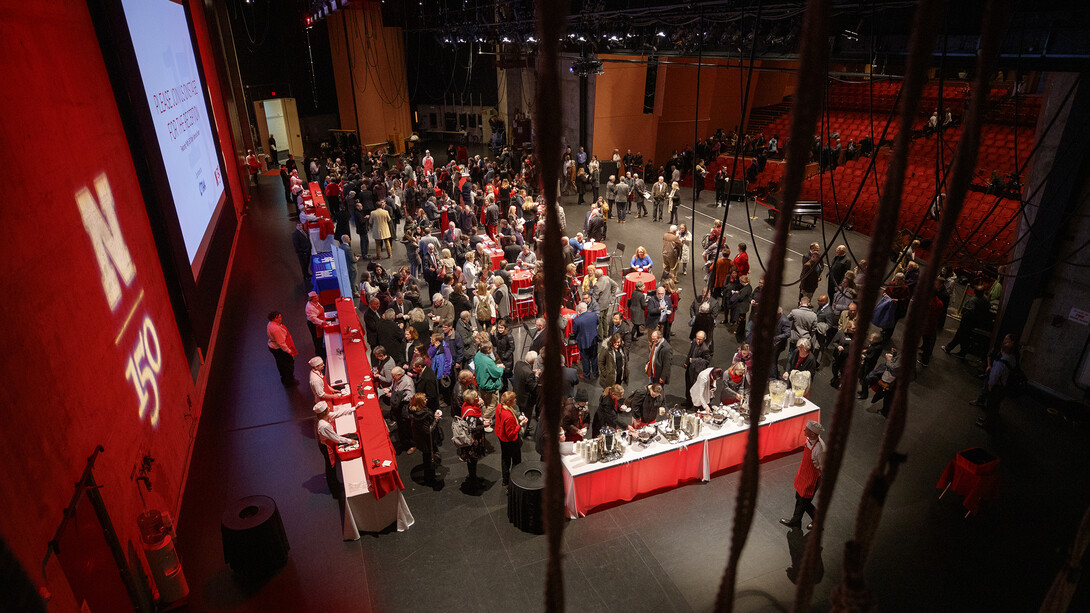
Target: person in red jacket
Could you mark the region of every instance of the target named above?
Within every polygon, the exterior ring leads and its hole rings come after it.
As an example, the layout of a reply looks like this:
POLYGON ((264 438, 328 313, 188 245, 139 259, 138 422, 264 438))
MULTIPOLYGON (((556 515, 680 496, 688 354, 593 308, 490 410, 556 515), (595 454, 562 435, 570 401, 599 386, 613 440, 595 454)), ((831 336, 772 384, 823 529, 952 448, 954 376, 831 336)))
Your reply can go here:
POLYGON ((521 442, 519 437, 521 428, 528 422, 527 418, 520 414, 516 406, 518 398, 514 392, 508 391, 503 394, 496 408, 494 430, 500 442, 501 454, 501 469, 503 485, 508 486, 510 482, 510 468, 521 463, 521 442))
POLYGON ((740 243, 737 245, 739 252, 735 257, 733 263, 740 276, 749 274, 749 257, 747 251, 747 247, 746 243, 740 243))

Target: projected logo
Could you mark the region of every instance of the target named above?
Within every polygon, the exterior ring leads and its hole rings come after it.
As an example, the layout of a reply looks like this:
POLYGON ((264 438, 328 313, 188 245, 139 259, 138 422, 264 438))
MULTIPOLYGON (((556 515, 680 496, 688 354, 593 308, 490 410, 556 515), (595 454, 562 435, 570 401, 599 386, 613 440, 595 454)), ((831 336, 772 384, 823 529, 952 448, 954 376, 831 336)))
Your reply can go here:
POLYGON ((126 346, 131 346, 125 370, 125 378, 134 388, 140 420, 147 417, 154 428, 158 426, 161 402, 157 381, 162 365, 162 355, 156 328, 150 316, 145 311, 140 317, 136 317, 144 296, 142 287, 137 293, 133 285, 136 275, 136 269, 120 229, 111 189, 105 174, 100 174, 93 180, 94 194, 87 186, 77 190, 75 197, 84 225, 91 242, 101 274, 100 280, 110 310, 116 315, 125 314, 115 339, 115 345, 120 347, 127 338, 126 346), (122 304, 136 292, 128 309, 122 309, 122 304), (129 330, 134 318, 139 322, 129 330))

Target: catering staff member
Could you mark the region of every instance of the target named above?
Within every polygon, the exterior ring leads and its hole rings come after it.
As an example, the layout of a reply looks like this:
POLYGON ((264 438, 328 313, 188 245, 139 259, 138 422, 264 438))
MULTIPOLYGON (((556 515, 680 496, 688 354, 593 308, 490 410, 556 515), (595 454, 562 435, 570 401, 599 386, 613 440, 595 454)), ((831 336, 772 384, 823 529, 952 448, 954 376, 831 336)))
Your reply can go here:
POLYGON ((702 370, 697 376, 694 383, 689 389, 690 401, 695 408, 702 411, 709 411, 711 402, 714 397, 713 392, 716 389, 718 381, 722 379, 723 375, 723 369, 718 367, 710 367, 702 370))
POLYGON ((347 389, 339 392, 329 385, 324 375, 325 364, 322 358, 317 356, 308 361, 311 367, 311 371, 309 377, 309 384, 314 396, 315 402, 328 401, 332 401, 349 393, 347 389))
POLYGON ((354 412, 357 407, 362 406, 362 401, 353 406, 347 406, 339 410, 331 412, 328 403, 324 401, 319 401, 312 407, 316 417, 314 431, 316 440, 323 457, 327 485, 333 497, 339 499, 344 498, 344 488, 337 476, 335 466, 338 461, 336 450, 338 445, 345 445, 354 444, 359 441, 340 436, 336 431, 333 425, 334 420, 338 417, 354 412))
MULTIPOLYGON (((826 446, 820 436, 825 431, 818 421, 810 420, 806 423, 803 433, 806 437, 803 456, 794 481, 794 486, 796 493, 796 501, 793 514, 790 519, 779 519, 780 524, 793 528, 800 527, 803 514, 807 512, 813 520, 815 511, 812 501, 820 482, 824 466, 826 446)), ((807 526, 808 530, 812 528, 812 520, 807 526)))
POLYGON ((305 315, 315 348, 315 354, 325 359, 326 355, 323 338, 325 319, 325 308, 320 304, 318 294, 312 290, 308 295, 308 301, 305 307, 305 315))
POLYGON ((622 402, 624 395, 624 389, 619 383, 605 387, 601 396, 597 410, 593 417, 591 426, 592 436, 597 437, 603 428, 624 429, 625 425, 620 414, 626 411, 622 402))

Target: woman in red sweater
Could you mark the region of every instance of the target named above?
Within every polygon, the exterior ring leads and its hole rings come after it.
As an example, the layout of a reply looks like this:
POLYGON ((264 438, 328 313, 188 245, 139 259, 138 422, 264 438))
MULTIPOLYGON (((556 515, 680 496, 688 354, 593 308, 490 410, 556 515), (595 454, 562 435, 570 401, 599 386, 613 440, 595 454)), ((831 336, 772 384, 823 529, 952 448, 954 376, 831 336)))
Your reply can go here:
POLYGON ((501 469, 503 485, 508 487, 510 480, 510 468, 521 463, 521 442, 519 438, 521 427, 527 423, 527 418, 519 413, 516 407, 516 393, 508 391, 503 394, 496 408, 494 430, 500 442, 501 454, 501 469))

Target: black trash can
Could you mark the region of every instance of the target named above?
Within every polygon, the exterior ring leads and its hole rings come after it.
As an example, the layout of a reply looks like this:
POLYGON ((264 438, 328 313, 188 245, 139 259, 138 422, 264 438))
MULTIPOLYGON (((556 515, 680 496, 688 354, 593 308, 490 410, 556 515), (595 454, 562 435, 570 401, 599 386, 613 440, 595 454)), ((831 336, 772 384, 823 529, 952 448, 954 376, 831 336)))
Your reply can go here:
POLYGON ((537 461, 524 461, 511 469, 510 486, 508 492, 508 516, 511 523, 522 531, 534 534, 543 534, 542 496, 545 483, 545 464, 537 461))
POLYGON ((225 561, 235 573, 246 578, 258 578, 272 573, 285 565, 290 547, 276 503, 271 497, 258 495, 241 498, 228 506, 221 519, 221 532, 225 561))

